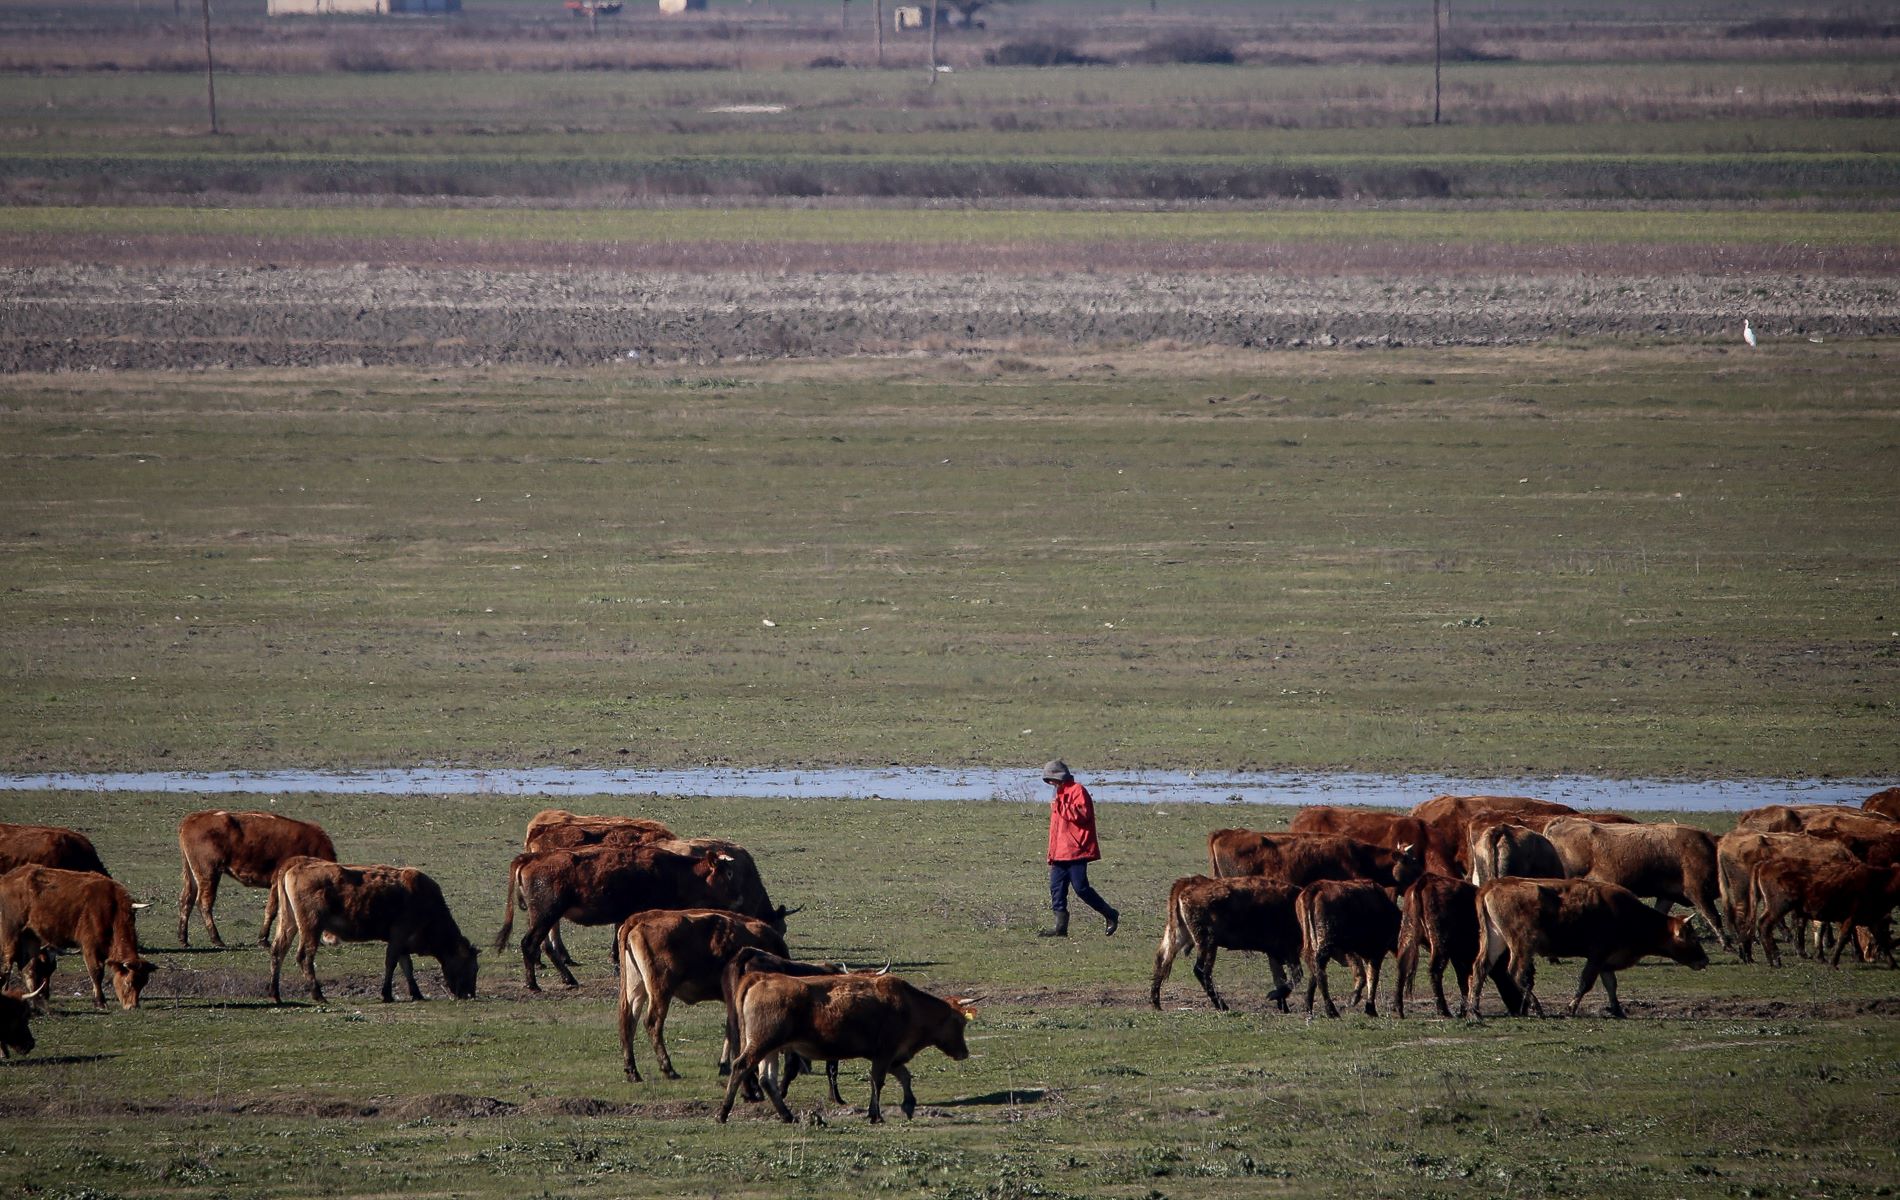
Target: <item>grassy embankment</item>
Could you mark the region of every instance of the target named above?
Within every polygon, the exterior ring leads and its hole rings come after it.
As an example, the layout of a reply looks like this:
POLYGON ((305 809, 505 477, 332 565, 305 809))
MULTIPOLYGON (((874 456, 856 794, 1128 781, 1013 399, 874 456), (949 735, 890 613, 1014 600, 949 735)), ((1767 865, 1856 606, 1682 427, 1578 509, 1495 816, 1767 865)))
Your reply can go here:
POLYGON ((1802 343, 1742 358, 1724 349, 1573 349, 1280 356, 1167 356, 791 365, 672 377, 643 371, 18 378, 5 383, 0 758, 11 769, 403 763, 1005 763, 1062 753, 1093 764, 1733 775, 1888 773, 1896 694, 1891 347, 1802 343))
MULTIPOLYGON (((316 962, 332 1002, 273 1009, 261 1003, 268 956, 252 945, 262 894, 228 886, 219 906, 229 951, 173 950, 174 823, 203 799, 160 795, 0 795, 0 820, 51 820, 90 829, 112 870, 153 907, 142 916, 143 938, 161 967, 141 1012, 94 1014, 68 959, 37 1053, 0 1071, 0 1188, 40 1196, 625 1195, 825 1196, 845 1190, 935 1196, 1209 1197, 1263 1189, 1315 1195, 1617 1194, 1630 1196, 1880 1194, 1900 1169, 1894 1110, 1882 1097, 1900 1062, 1885 968, 1745 967, 1722 951, 1702 974, 1663 964, 1625 972, 1622 993, 1636 1019, 1463 1023, 1429 1019, 1429 998, 1403 1022, 1357 1016, 1313 1023, 1262 1011, 1263 965, 1229 954, 1217 974, 1238 1012, 1214 1014, 1180 961, 1156 1013, 1145 1002, 1161 901, 1170 878, 1203 868, 1206 830, 1233 822, 1278 827, 1283 811, 1103 807, 1108 857, 1095 879, 1128 916, 1112 941, 1085 918, 1069 943, 1040 942, 1042 811, 1033 805, 657 799, 636 806, 686 832, 722 832, 753 847, 776 900, 808 906, 791 921, 797 951, 896 966, 940 993, 983 993, 966 1064, 927 1051, 915 1063, 920 1116, 872 1129, 858 1111, 828 1110, 825 1124, 782 1127, 747 1114, 715 1127, 717 1018, 712 1006, 673 1010, 670 1044, 683 1079, 632 1085, 621 1076, 602 930, 575 933, 582 991, 528 996, 513 955, 486 953, 478 1001, 446 1001, 433 962, 419 964, 428 1005, 376 1003, 377 947, 322 948, 316 962)), ((285 796, 275 807, 324 821, 346 859, 412 862, 438 878, 467 935, 485 943, 500 918, 501 873, 535 800, 469 796, 441 800, 285 796)), ((1575 967, 1539 967, 1546 1000, 1566 997, 1575 967)), ((867 1085, 858 1063, 844 1071, 845 1097, 861 1107, 867 1085)), ((802 1115, 820 1096, 806 1081, 792 1095, 802 1115)))

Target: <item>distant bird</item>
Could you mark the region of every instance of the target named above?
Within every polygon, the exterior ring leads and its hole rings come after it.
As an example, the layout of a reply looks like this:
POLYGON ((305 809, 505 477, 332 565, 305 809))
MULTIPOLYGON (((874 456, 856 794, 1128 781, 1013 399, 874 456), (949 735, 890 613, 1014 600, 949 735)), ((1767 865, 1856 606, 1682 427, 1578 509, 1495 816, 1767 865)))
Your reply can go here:
POLYGON ((1745 318, 1743 334, 1743 338, 1747 345, 1753 348, 1757 346, 1757 337, 1748 319, 1745 318))

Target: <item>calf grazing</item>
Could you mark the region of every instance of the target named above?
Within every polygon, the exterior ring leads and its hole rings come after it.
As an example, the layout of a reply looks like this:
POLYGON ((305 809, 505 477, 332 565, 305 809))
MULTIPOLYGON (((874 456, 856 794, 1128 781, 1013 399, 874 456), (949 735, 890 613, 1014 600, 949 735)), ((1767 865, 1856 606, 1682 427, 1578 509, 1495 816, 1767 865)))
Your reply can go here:
POLYGON ((1398 907, 1379 885, 1369 880, 1323 880, 1303 888, 1294 904, 1303 939, 1305 969, 1308 975, 1305 1008, 1311 1014, 1316 988, 1325 1001, 1327 1016, 1336 1018, 1339 1014, 1331 999, 1326 979, 1326 963, 1334 957, 1353 962, 1357 984, 1354 999, 1364 990, 1366 1015, 1376 1016, 1376 987, 1384 957, 1396 952, 1401 915, 1398 907))
POLYGON ((1199 875, 1179 878, 1171 886, 1151 986, 1151 1004, 1159 1010, 1161 989, 1178 954, 1190 947, 1198 948, 1193 971, 1216 1010, 1229 1008, 1214 986, 1213 971, 1218 948, 1266 953, 1275 985, 1268 998, 1284 1012, 1291 989, 1287 979, 1286 965, 1299 963, 1302 941, 1294 903, 1301 889, 1284 881, 1257 877, 1214 879, 1199 875))
POLYGON ((523 840, 523 850, 529 852, 554 849, 571 849, 589 845, 638 845, 673 838, 673 833, 663 823, 650 819, 615 816, 580 815, 557 808, 538 812, 529 822, 523 840))
POLYGON ((10 1057, 16 1053, 24 1056, 33 1050, 36 1043, 28 1024, 33 1013, 33 1003, 45 986, 43 982, 31 992, 18 989, 0 990, 0 1058, 10 1057))
MULTIPOLYGON (((1451 1018, 1443 984, 1445 966, 1452 966, 1459 1002, 1458 1016, 1465 1016, 1471 973, 1478 955, 1479 931, 1476 909, 1477 886, 1442 874, 1426 873, 1404 894, 1395 974, 1394 1015, 1403 1019, 1405 1002, 1416 976, 1421 946, 1429 952, 1428 970, 1438 1014, 1451 1018)), ((1510 977, 1499 966, 1490 976, 1510 1009, 1518 1009, 1524 1002, 1510 977)))
POLYGON ((136 906, 123 886, 101 874, 24 865, 0 877, 0 972, 26 966, 44 949, 79 949, 84 959, 97 1006, 105 1007, 103 977, 109 968, 115 993, 124 1009, 138 1007, 141 991, 157 966, 139 957, 135 925, 136 906))
POLYGON ((1900 821, 1900 787, 1890 787, 1867 797, 1862 804, 1862 811, 1900 821))
POLYGON ((414 868, 379 865, 354 867, 303 856, 282 864, 275 885, 284 919, 278 922, 271 947, 272 965, 269 993, 272 1002, 281 1003, 279 984, 282 963, 294 936, 299 939, 297 960, 316 1003, 325 1001, 313 964, 317 946, 327 936, 343 942, 382 941, 387 943, 380 999, 391 1003, 394 970, 400 963, 412 1001, 424 999, 414 977, 412 954, 437 957, 448 990, 459 1000, 475 996, 478 952, 460 932, 435 881, 414 868))
MULTIPOLYGON (((1503 878, 1480 886, 1476 904, 1480 925, 1479 955, 1471 977, 1467 1015, 1478 1019, 1483 980, 1502 960, 1523 997, 1531 994, 1536 955, 1584 958, 1579 985, 1568 1011, 1575 1016, 1584 997, 1601 977, 1612 1017, 1625 1017, 1617 995, 1615 974, 1648 955, 1664 955, 1698 970, 1708 965, 1707 955, 1684 919, 1667 916, 1644 904, 1634 893, 1615 885, 1586 879, 1542 880, 1503 878)), ((1522 1002, 1513 1015, 1525 1015, 1522 1002)))
POLYGON ((1470 882, 1474 887, 1494 878, 1509 876, 1537 878, 1565 878, 1565 868, 1556 846, 1544 834, 1506 820, 1490 824, 1473 824, 1467 858, 1471 865, 1470 882))
POLYGON ((1701 915, 1726 949, 1732 942, 1716 908, 1720 889, 1715 838, 1692 826, 1674 823, 1607 825, 1574 818, 1560 818, 1547 823, 1543 834, 1557 848, 1567 877, 1587 878, 1624 887, 1638 895, 1658 899, 1664 912, 1675 903, 1688 905, 1701 915))
POLYGON ((271 886, 280 867, 294 857, 310 857, 335 862, 337 855, 331 839, 319 825, 267 812, 210 810, 191 813, 180 822, 178 838, 183 866, 183 879, 178 908, 177 940, 181 946, 188 945, 189 916, 195 902, 213 946, 224 946, 213 913, 220 879, 227 874, 245 886, 269 889, 258 944, 267 945, 277 914, 277 893, 271 886))
MULTIPOLYGON (((871 1090, 869 1120, 882 1122, 880 1095, 887 1074, 895 1075, 903 1089, 901 1108, 908 1119, 916 1106, 907 1063, 918 1052, 933 1045, 958 1062, 968 1057, 964 1026, 975 1014, 968 1000, 932 996, 896 976, 871 977, 854 975, 811 978, 761 972, 741 979, 735 999, 742 1042, 717 1119, 725 1123, 742 1083, 771 1054, 789 1050, 813 1059, 867 1059, 870 1064, 871 1090)), ((778 1088, 767 1079, 764 1091, 783 1121, 794 1120, 778 1088)))
POLYGON ((1765 956, 1771 966, 1781 966, 1780 954, 1773 938, 1773 926, 1785 915, 1811 920, 1842 923, 1829 966, 1838 969, 1840 955, 1858 927, 1871 931, 1877 951, 1894 967, 1888 915, 1900 901, 1900 866, 1875 868, 1856 863, 1812 864, 1795 859, 1769 855, 1758 862, 1751 872, 1750 887, 1751 903, 1765 956))
POLYGON ((1435 831, 1416 817, 1392 812, 1320 805, 1303 807, 1296 813, 1289 826, 1290 832, 1342 835, 1397 850, 1409 846, 1420 847, 1424 853, 1424 870, 1450 873, 1455 856, 1450 847, 1441 846, 1435 831))
POLYGON ((1242 829, 1223 829, 1210 833, 1208 845, 1212 872, 1216 878, 1259 876, 1278 879, 1301 887, 1319 880, 1368 879, 1386 888, 1403 888, 1423 872, 1423 851, 1417 846, 1404 846, 1394 849, 1339 835, 1256 832, 1242 829))
MULTIPOLYGON (((543 943, 560 920, 586 925, 618 924, 634 913, 649 909, 720 909, 763 920, 782 932, 789 909, 771 907, 760 883, 755 890, 735 874, 748 862, 714 846, 693 854, 681 854, 653 845, 629 847, 600 846, 519 854, 510 864, 503 923, 494 945, 500 950, 511 936, 517 901, 528 914, 528 927, 520 943, 528 989, 539 990, 536 974, 543 943)), ((553 964, 568 987, 579 986, 564 956, 552 956, 553 964)))
MULTIPOLYGON (((1853 864, 1857 861, 1848 849, 1835 842, 1803 833, 1765 833, 1748 829, 1737 829, 1723 835, 1717 842, 1717 860, 1720 897, 1724 916, 1736 934, 1736 950, 1742 962, 1752 962, 1756 924, 1751 907, 1749 879, 1756 865, 1769 857, 1794 859, 1805 862, 1810 870, 1822 864, 1853 864)), ((1806 946, 1798 929, 1794 932, 1798 950, 1805 958, 1806 946)))
POLYGON ((20 866, 35 865, 73 871, 109 875, 92 844, 84 834, 64 827, 0 823, 0 876, 20 866))
MULTIPOLYGON (((636 913, 623 920, 615 935, 620 965, 619 1029, 626 1074, 635 1082, 641 1081, 633 1048, 634 1025, 643 1018, 661 1073, 668 1079, 678 1079, 662 1037, 671 1003, 692 1004, 723 998, 722 985, 726 968, 742 949, 759 948, 781 956, 788 953, 783 935, 763 921, 720 910, 696 909, 692 910, 650 910, 636 913)), ((728 1062, 728 1054, 721 1052, 721 1064, 728 1062)))

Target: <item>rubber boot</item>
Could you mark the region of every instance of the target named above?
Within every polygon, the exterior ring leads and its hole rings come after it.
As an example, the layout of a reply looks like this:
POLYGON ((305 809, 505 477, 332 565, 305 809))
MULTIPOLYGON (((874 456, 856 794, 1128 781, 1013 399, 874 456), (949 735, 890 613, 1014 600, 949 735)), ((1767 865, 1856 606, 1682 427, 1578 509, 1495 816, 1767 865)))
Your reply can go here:
POLYGON ((1113 936, 1118 929, 1119 921, 1119 911, 1111 907, 1105 915, 1106 925, 1106 931, 1105 936, 1113 936))
POLYGON ((1055 920, 1053 927, 1038 932, 1037 936, 1047 938, 1067 938, 1068 932, 1069 914, 1067 910, 1055 910, 1054 914, 1055 920))

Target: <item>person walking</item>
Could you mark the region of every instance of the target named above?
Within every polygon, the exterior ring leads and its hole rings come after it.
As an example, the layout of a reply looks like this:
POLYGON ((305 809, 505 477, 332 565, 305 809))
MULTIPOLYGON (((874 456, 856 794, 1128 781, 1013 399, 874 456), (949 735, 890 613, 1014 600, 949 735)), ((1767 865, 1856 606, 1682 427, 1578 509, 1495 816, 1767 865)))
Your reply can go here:
POLYGON ((1051 803, 1048 849, 1051 905, 1054 915, 1054 927, 1037 932, 1039 937, 1067 937, 1069 916, 1067 900, 1069 890, 1106 919, 1106 934, 1112 936, 1118 928, 1119 913, 1096 892, 1088 881, 1087 864, 1100 858, 1092 800, 1086 788, 1076 780, 1063 760, 1054 760, 1045 766, 1042 779, 1055 788, 1051 803))

